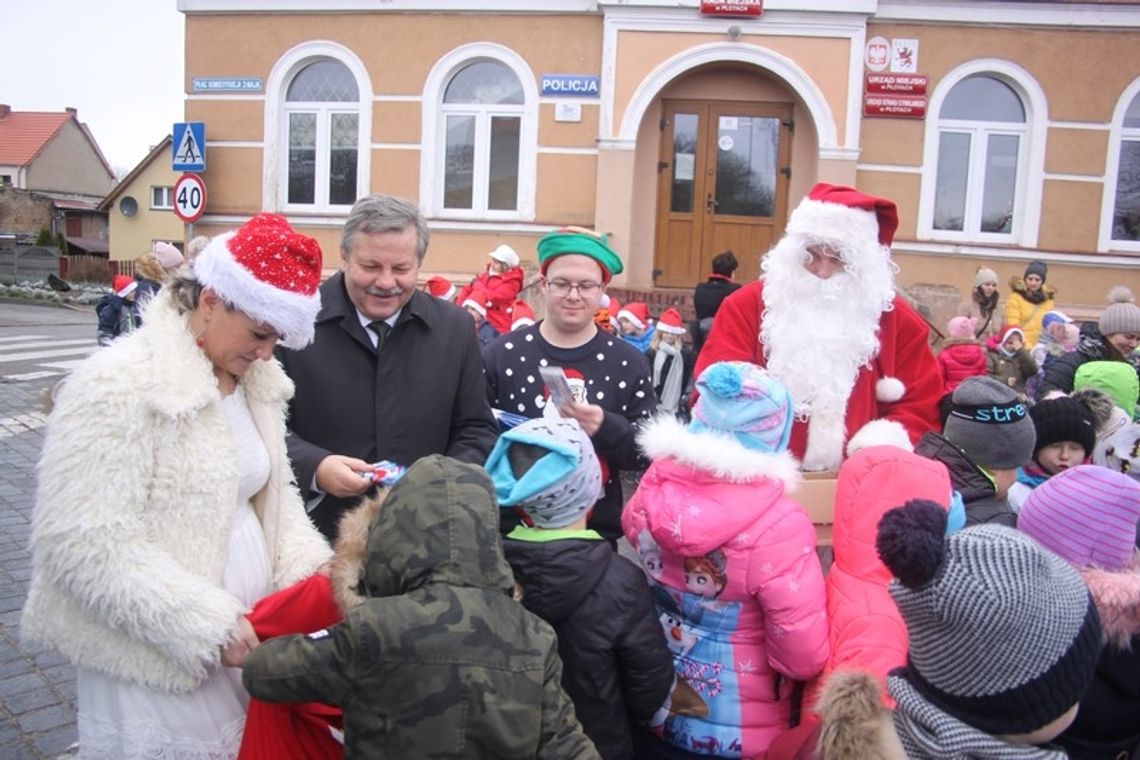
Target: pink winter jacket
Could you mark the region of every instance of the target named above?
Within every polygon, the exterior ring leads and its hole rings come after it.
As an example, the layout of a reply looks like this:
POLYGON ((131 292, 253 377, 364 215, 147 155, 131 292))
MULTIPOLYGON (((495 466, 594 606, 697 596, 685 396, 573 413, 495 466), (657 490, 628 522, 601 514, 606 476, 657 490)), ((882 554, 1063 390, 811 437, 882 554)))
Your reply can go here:
POLYGON ((831 654, 824 675, 841 668, 858 668, 877 676, 886 700, 885 679, 888 671, 905 664, 907 652, 907 629, 888 590, 891 574, 879 559, 875 543, 879 523, 884 513, 912 499, 927 499, 945 506, 949 504, 952 488, 946 467, 941 463, 895 447, 877 446, 859 450, 844 462, 838 473, 834 511, 833 540, 834 562, 827 577, 827 603, 830 631, 831 654))
POLYGON ((762 757, 770 741, 788 727, 793 681, 805 681, 818 674, 828 658, 828 633, 823 576, 816 551, 815 530, 801 506, 784 494, 800 479, 796 461, 789 453, 767 454, 748 449, 729 436, 692 432, 670 416, 650 423, 637 438, 652 462, 622 516, 623 529, 651 582, 664 634, 673 653, 678 682, 663 729, 665 740, 688 751, 723 757, 762 757))

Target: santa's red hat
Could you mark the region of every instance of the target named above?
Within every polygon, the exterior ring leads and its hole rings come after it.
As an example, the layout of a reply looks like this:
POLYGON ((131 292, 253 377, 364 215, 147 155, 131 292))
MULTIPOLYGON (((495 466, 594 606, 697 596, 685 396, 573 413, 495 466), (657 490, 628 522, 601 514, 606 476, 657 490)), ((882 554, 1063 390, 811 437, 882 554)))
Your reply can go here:
POLYGON ((869 245, 890 247, 898 224, 897 206, 893 201, 869 195, 850 187, 817 183, 791 214, 786 229, 789 234, 797 234, 805 238, 837 242, 843 247, 863 247, 869 245))
POLYGON ((650 324, 649 310, 647 304, 640 302, 629 302, 617 312, 616 317, 619 320, 623 318, 627 319, 636 326, 639 330, 644 329, 650 324))
POLYGON ((118 297, 125 298, 135 291, 137 287, 137 282, 134 278, 127 275, 117 275, 113 277, 112 285, 112 289, 118 297))
POLYGON ((681 314, 676 308, 670 307, 663 312, 658 319, 656 329, 660 332, 682 335, 686 333, 686 329, 683 322, 681 314))
POLYGON ((312 341, 314 321, 320 309, 319 285, 322 267, 322 253, 317 240, 295 232, 283 216, 261 212, 236 231, 213 237, 193 262, 194 273, 200 284, 211 289, 228 304, 241 311, 257 322, 271 325, 280 335, 280 343, 287 348, 301 349, 312 341))
POLYGON ((449 302, 456 295, 456 289, 449 279, 445 277, 436 275, 427 280, 427 287, 430 294, 435 297, 449 302))
POLYGON ((527 326, 535 324, 536 320, 536 316, 534 310, 526 301, 518 300, 513 305, 511 309, 512 322, 511 327, 512 331, 527 326))

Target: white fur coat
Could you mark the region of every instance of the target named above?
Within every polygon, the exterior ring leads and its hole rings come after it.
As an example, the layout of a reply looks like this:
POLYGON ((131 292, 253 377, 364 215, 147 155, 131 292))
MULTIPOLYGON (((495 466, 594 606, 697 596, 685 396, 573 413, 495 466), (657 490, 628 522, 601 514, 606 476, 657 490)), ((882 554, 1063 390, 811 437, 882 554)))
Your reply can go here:
MULTIPOLYGON (((243 604, 220 587, 238 488, 234 443, 210 363, 199 349, 165 291, 154 298, 140 330, 93 355, 64 382, 49 420, 41 457, 32 535, 33 575, 21 623, 24 640, 57 649, 77 665, 169 693, 193 690, 219 660, 219 646, 230 639, 243 604)), ((264 530, 274 582, 279 589, 306 576, 331 557, 331 551, 306 515, 285 454, 285 404, 294 389, 275 360, 253 364, 242 381, 252 416, 270 455, 270 481, 252 500, 264 530)))

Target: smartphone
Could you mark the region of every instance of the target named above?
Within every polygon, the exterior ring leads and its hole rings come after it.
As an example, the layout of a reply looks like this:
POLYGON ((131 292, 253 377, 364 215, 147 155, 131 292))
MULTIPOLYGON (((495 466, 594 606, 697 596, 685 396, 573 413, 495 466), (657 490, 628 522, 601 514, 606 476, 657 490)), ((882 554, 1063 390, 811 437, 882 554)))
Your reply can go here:
POLYGON ((550 402, 554 404, 556 409, 560 409, 565 405, 573 401, 573 395, 564 371, 561 367, 549 366, 539 367, 539 372, 550 394, 550 402))

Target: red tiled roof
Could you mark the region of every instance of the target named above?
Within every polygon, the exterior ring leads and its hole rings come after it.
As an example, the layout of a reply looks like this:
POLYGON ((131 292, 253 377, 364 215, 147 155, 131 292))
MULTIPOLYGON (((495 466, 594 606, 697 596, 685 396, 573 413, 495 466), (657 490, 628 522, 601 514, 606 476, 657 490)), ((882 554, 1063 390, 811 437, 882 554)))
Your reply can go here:
POLYGON ((0 165, 27 166, 67 121, 73 117, 71 113, 13 112, 0 119, 0 165))

